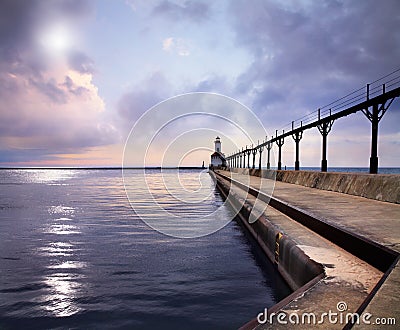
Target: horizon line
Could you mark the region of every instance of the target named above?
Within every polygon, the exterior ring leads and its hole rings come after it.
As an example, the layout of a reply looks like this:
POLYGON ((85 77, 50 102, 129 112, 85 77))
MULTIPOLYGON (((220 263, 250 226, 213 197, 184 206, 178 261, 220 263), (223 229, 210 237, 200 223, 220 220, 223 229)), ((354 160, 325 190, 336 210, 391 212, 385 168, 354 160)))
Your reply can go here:
MULTIPOLYGON (((0 170, 25 169, 59 169, 94 170, 105 170, 140 169, 208 169, 208 166, 164 166, 148 166, 144 167, 136 166, 126 166, 128 167, 120 166, 74 166, 0 166, 0 170)), ((328 168, 334 169, 341 168, 350 168, 369 169, 369 166, 332 166, 328 168)), ((383 166, 378 168, 382 169, 400 168, 400 166, 383 166)), ((303 166, 302 169, 319 168, 319 166, 303 166)), ((295 167, 286 167, 290 169, 295 167)), ((276 169, 275 167, 270 169, 276 169)))
POLYGON ((148 167, 131 166, 126 167, 120 166, 92 166, 94 167, 86 166, 81 167, 79 166, 50 166, 52 167, 46 166, 14 166, 16 167, 10 166, 4 167, 0 166, 0 170, 15 169, 69 169, 92 170, 105 170, 140 169, 208 169, 208 167, 196 166, 175 166, 167 167, 169 166, 164 167, 160 166, 146 166, 148 167))

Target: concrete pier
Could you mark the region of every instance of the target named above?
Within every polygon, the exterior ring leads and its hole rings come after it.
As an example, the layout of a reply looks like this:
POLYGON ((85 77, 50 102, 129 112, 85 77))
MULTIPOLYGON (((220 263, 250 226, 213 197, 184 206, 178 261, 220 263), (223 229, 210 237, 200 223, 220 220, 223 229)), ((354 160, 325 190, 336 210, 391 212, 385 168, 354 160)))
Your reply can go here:
MULTIPOLYGON (((398 257, 400 250, 400 205, 395 202, 390 203, 377 200, 382 198, 373 193, 373 199, 347 194, 326 190, 321 186, 341 186, 346 179, 349 187, 356 178, 341 179, 342 183, 337 184, 338 178, 321 177, 316 184, 308 184, 316 178, 297 171, 287 171, 301 174, 295 175, 269 171, 258 171, 259 176, 249 176, 248 173, 257 174, 257 170, 236 169, 238 173, 218 170, 210 174, 217 180, 219 189, 226 195, 233 206, 243 204, 240 217, 270 259, 277 264, 277 268, 295 292, 284 301, 273 307, 270 311, 302 315, 313 313, 317 318, 330 311, 338 313, 338 303, 346 302, 346 310, 341 313, 372 313, 371 322, 380 317, 394 318, 400 316, 400 271, 398 267, 398 257), (278 232, 283 239, 279 245, 279 257, 277 262, 274 253, 278 232), (252 223, 248 222, 249 213, 255 211, 259 220, 252 223), (272 196, 267 196, 270 186, 275 185, 272 196), (268 180, 268 176, 277 177, 280 181, 268 180), (298 184, 288 183, 289 177, 298 184), (310 188, 305 185, 317 186, 321 189, 310 188), (272 202, 267 206, 270 197, 272 202), (269 187, 266 192, 264 187, 269 187)), ((311 327, 341 329, 346 327, 346 321, 331 323, 326 319, 322 324, 297 324, 297 328, 309 329, 311 327)), ((281 324, 275 319, 274 324, 261 324, 254 319, 243 328, 250 329, 282 329, 291 324, 281 324)), ((366 325, 362 323, 353 327, 374 329, 374 325, 366 325)), ((391 188, 391 195, 398 193, 398 185, 391 188)), ((379 190, 379 184, 371 185, 371 190, 379 190)), ((390 179, 384 177, 388 189, 390 190, 390 179)), ((263 308, 255 312, 255 318, 263 308)), ((361 190, 368 190, 368 185, 361 190)))

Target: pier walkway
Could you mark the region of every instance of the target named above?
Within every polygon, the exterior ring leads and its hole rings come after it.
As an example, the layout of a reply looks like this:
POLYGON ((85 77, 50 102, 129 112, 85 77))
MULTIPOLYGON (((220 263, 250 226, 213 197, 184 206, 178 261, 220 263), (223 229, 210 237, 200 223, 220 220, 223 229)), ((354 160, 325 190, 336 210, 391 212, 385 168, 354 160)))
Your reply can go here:
MULTIPOLYGON (((329 191, 306 187, 300 185, 276 181, 272 196, 310 213, 328 222, 354 232, 371 240, 388 247, 400 253, 400 205, 392 203, 378 201, 362 197, 329 191)), ((262 178, 250 175, 250 185, 254 188, 258 189, 269 185, 261 182, 269 179, 262 178)), ((249 178, 249 176, 235 173, 232 173, 234 178, 239 181, 246 182, 249 178)))
MULTIPOLYGON (((217 170, 216 172, 231 178, 260 192, 259 197, 263 194, 267 195, 272 191, 270 186, 274 185, 272 197, 307 214, 344 231, 365 240, 380 245, 400 254, 400 204, 384 202, 346 194, 306 187, 299 185, 266 179, 227 171, 217 170)), ((384 274, 380 281, 380 284, 376 285, 365 304, 367 307, 363 310, 377 317, 398 317, 400 313, 400 271, 397 257, 397 263, 387 271, 383 265, 380 269, 384 274)), ((305 247, 305 252, 314 260, 322 257, 314 255, 316 251, 312 249, 308 251, 305 247)), ((293 239, 302 245, 307 238, 292 236, 293 239)), ((367 327, 365 325, 355 325, 354 329, 367 327)), ((367 329, 379 328, 371 325, 367 329)), ((362 260, 369 260, 367 256, 362 260)), ((337 296, 338 303, 341 297, 337 296)), ((293 306, 288 309, 293 310, 293 306)), ((400 318, 395 321, 400 322, 400 318)), ((268 219, 268 210, 266 214, 268 219)), ((271 210, 269 214, 271 219, 271 210)))

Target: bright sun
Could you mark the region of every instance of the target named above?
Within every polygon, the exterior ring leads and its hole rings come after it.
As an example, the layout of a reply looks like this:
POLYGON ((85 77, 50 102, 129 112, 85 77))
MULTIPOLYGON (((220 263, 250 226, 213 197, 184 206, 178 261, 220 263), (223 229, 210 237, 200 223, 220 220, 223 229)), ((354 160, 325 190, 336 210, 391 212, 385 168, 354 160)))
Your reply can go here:
POLYGON ((70 30, 64 25, 60 24, 51 26, 44 30, 41 34, 39 38, 40 44, 48 51, 56 55, 66 52, 72 46, 73 42, 73 36, 70 30))

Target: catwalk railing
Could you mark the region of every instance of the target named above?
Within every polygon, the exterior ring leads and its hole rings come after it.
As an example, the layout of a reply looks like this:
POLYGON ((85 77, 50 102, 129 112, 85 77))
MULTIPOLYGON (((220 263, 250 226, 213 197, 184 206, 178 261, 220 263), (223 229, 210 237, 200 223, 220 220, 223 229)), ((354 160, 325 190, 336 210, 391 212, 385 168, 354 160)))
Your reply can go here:
POLYGON ((278 147, 278 155, 277 168, 281 171, 281 149, 284 143, 286 137, 292 136, 296 145, 295 170, 300 170, 300 164, 299 157, 300 149, 299 144, 305 130, 317 127, 322 136, 322 150, 321 171, 327 171, 327 137, 335 120, 357 112, 361 110, 371 123, 372 128, 371 133, 371 144, 370 173, 378 173, 378 167, 377 144, 379 122, 396 97, 400 97, 400 68, 324 106, 298 119, 294 120, 280 129, 275 131, 275 135, 258 145, 244 148, 226 157, 229 167, 250 167, 250 158, 252 155, 252 168, 255 168, 255 159, 257 154, 259 154, 259 161, 258 166, 261 170, 262 164, 262 153, 265 148, 267 152, 267 169, 270 169, 270 150, 275 142, 278 147))

